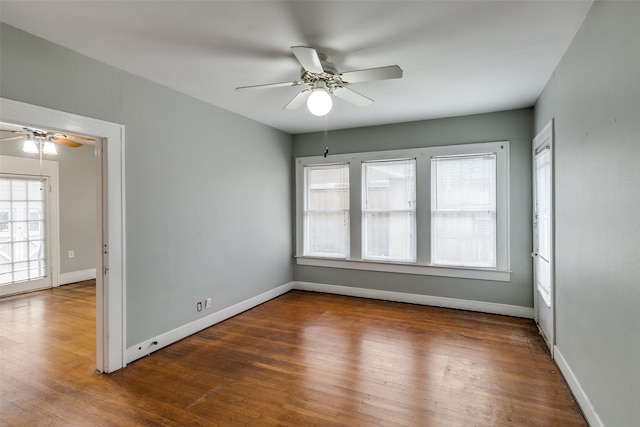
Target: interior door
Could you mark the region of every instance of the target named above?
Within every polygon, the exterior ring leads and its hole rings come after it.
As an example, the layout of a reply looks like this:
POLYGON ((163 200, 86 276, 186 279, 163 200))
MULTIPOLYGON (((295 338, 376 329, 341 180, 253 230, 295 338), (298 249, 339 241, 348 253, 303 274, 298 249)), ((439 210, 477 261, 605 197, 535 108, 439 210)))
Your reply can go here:
POLYGON ((532 252, 534 268, 534 317, 543 336, 552 354, 555 341, 554 308, 554 295, 553 214, 553 120, 536 137, 533 142, 533 237, 534 247, 532 252))

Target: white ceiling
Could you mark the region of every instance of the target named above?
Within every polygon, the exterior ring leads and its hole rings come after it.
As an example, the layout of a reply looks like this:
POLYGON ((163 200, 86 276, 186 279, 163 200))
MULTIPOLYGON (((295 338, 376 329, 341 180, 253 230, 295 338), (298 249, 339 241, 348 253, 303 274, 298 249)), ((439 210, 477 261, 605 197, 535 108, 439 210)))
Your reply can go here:
POLYGON ((291 87, 237 93, 234 87, 297 80, 300 74, 300 66, 288 48, 298 45, 311 46, 328 54, 341 72, 397 64, 405 71, 402 79, 353 84, 349 87, 376 101, 371 107, 355 107, 337 98, 327 120, 330 130, 488 112, 532 106, 541 92, 587 14, 593 1, 221 1, 2 1, 0 5, 0 18, 3 22, 124 70, 265 124, 293 134, 321 130, 325 119, 313 116, 304 108, 290 112, 282 109, 300 89, 291 87))

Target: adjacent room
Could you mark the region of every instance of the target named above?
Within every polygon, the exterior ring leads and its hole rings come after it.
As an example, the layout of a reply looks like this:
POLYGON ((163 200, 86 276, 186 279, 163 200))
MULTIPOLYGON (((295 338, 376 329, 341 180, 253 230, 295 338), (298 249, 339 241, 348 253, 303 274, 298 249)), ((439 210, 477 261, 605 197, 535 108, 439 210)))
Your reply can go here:
POLYGON ((149 2, 0 0, 0 425, 388 425, 417 426, 518 425, 635 426, 640 418, 640 173, 640 1, 175 1, 149 2))

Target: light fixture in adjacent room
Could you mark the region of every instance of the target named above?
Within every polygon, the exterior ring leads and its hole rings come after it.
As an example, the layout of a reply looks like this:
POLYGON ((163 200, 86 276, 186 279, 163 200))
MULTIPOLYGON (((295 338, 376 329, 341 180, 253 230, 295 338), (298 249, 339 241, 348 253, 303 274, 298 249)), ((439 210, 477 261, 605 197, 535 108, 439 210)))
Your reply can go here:
POLYGON ((43 154, 54 155, 58 154, 52 139, 51 137, 46 137, 46 138, 42 135, 37 135, 31 132, 26 138, 23 145, 23 152, 31 154, 39 154, 41 149, 43 154))
POLYGON ((39 153, 39 149, 36 143, 36 142, 35 138, 33 134, 29 134, 25 140, 23 146, 23 151, 26 153, 34 154, 38 154, 39 153))
POLYGON ((44 142, 42 146, 42 150, 43 154, 49 154, 56 155, 58 154, 54 144, 51 137, 48 137, 44 142))

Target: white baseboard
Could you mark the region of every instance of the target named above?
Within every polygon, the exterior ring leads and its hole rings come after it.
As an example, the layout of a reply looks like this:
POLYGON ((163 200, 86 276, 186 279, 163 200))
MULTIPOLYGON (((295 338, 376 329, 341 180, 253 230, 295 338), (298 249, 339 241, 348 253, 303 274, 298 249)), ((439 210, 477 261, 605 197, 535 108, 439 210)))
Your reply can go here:
POLYGON ((561 352, 556 345, 554 348, 554 358, 559 368, 566 380, 575 398, 587 421, 591 427, 604 427, 603 423, 595 411, 591 403, 561 352))
POLYGON ((525 318, 533 318, 533 308, 503 304, 450 298, 406 293, 391 291, 375 290, 371 289, 304 282, 294 281, 292 285, 294 289, 367 298, 432 306, 466 310, 525 318))
POLYGON ((89 269, 64 273, 59 273, 58 279, 59 285, 63 285, 82 281, 87 280, 96 279, 96 268, 91 268, 93 269, 89 269))
POLYGON ((207 316, 190 323, 147 340, 126 349, 126 363, 130 363, 153 352, 225 320, 288 292, 292 289, 292 281, 271 290, 229 307, 213 313, 207 316))

